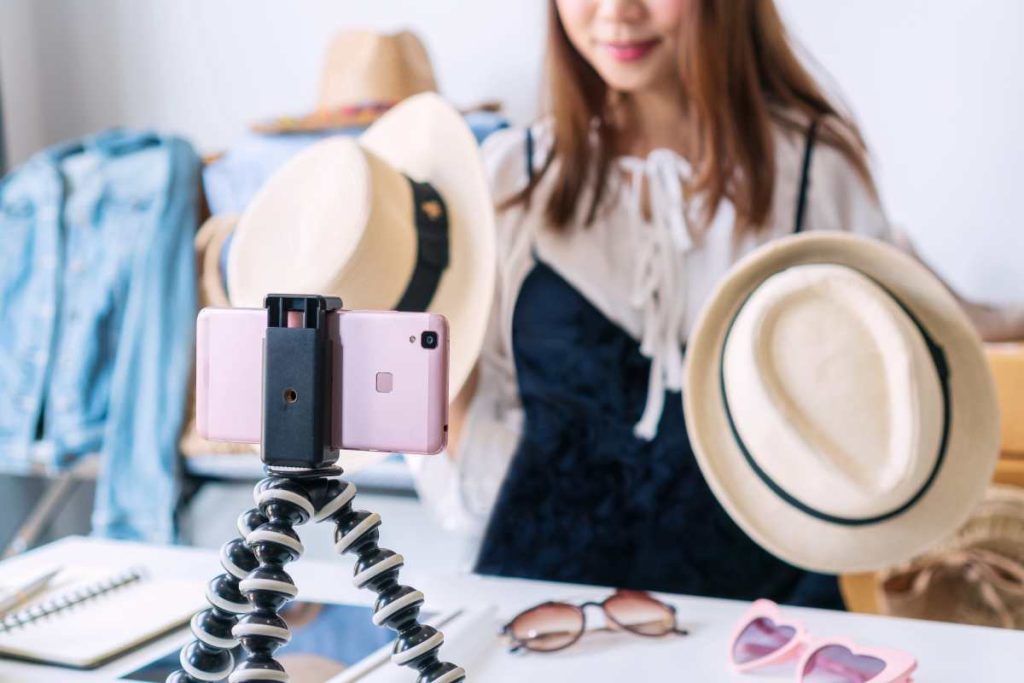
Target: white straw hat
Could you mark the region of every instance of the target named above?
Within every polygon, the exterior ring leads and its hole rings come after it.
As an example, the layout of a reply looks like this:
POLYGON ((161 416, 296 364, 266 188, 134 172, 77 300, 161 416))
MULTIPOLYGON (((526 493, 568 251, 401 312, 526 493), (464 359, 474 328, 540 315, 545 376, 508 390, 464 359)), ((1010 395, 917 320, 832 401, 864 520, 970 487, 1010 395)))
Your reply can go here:
POLYGON ((450 330, 450 396, 454 399, 474 366, 482 344, 492 299, 495 274, 495 236, 493 207, 475 138, 457 111, 435 93, 413 95, 386 113, 358 138, 336 136, 311 145, 282 166, 264 185, 239 219, 227 265, 228 288, 233 306, 261 307, 268 292, 293 292, 339 296, 346 309, 428 310, 447 316, 450 330))
POLYGON ((690 338, 685 379, 686 419, 698 462, 718 500, 745 532, 766 549, 794 565, 822 572, 868 571, 906 560, 957 530, 984 494, 999 454, 998 414, 994 386, 981 342, 952 295, 924 266, 889 245, 843 233, 809 233, 769 243, 737 264, 713 293, 690 338))

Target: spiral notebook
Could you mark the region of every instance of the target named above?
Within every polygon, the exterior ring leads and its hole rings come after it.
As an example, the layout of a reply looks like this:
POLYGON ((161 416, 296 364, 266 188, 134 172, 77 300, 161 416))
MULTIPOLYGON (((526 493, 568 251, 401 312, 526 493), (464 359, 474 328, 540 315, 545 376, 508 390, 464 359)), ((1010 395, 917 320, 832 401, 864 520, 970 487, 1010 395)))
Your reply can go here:
POLYGON ((94 569, 74 569, 57 576, 49 590, 23 607, 0 618, 0 656, 14 657, 79 668, 93 668, 187 622, 205 603, 203 582, 182 581, 150 578, 142 571, 133 569, 118 573, 94 569))

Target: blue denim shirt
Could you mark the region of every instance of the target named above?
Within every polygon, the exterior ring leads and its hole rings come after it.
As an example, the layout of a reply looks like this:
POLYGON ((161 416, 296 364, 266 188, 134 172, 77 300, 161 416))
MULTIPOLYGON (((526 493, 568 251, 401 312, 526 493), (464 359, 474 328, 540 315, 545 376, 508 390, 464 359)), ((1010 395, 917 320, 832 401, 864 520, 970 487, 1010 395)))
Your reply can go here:
POLYGON ((0 468, 8 472, 25 471, 35 463, 59 470, 86 453, 100 452, 101 462, 93 521, 94 532, 110 536, 169 542, 173 537, 173 510, 176 497, 177 439, 183 418, 190 366, 196 304, 194 250, 199 161, 191 147, 182 140, 143 133, 112 131, 42 151, 0 182, 0 325, 0 468))

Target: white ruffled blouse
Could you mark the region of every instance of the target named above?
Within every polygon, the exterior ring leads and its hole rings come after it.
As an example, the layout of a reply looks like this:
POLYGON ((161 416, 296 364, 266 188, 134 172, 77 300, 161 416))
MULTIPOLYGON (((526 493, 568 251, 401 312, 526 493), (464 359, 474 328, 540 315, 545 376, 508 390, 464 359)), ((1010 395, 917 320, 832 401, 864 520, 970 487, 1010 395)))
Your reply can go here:
MULTIPOLYGON (((703 305, 718 281, 736 261, 760 245, 793 232, 805 142, 803 134, 778 128, 774 136, 777 170, 773 214, 763 230, 736 235, 733 206, 724 201, 706 229, 698 229, 699 201, 685 199, 682 187, 692 170, 687 161, 673 151, 658 148, 645 158, 619 157, 596 220, 587 227, 580 221, 559 232, 545 223, 544 210, 555 173, 551 169, 542 177, 529 205, 517 205, 501 211, 497 215, 498 277, 490 327, 480 362, 478 387, 469 409, 456 461, 445 457, 410 459, 421 497, 435 510, 446 527, 479 539, 521 434, 523 419, 511 342, 512 318, 520 287, 538 257, 555 270, 598 309, 640 343, 641 352, 652 360, 645 410, 635 428, 638 438, 653 438, 663 410, 682 410, 681 403, 665 404, 666 390, 680 390, 683 373, 683 347, 703 305)), ((893 239, 887 220, 876 198, 839 151, 820 143, 814 146, 804 220, 805 230, 844 230, 887 240, 893 239)), ((521 128, 497 132, 485 141, 482 152, 496 204, 516 193, 528 183, 525 134, 521 128)), ((535 172, 539 171, 552 141, 549 124, 533 126, 535 172)))

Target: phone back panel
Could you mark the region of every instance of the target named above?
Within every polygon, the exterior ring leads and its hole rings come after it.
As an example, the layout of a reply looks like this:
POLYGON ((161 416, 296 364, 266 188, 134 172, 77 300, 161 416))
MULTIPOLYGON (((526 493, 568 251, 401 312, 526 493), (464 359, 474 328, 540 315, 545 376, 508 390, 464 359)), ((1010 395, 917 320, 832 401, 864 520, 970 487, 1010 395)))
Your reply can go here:
POLYGON ((357 311, 343 311, 331 321, 330 332, 341 344, 334 344, 334 415, 332 423, 332 441, 346 449, 433 454, 443 449, 447 440, 448 378, 448 328, 446 318, 437 314, 384 311, 357 311), (425 348, 421 342, 423 332, 436 333, 438 342, 436 348, 425 348))
MULTIPOLYGON (((448 397, 448 330, 446 318, 437 314, 382 311, 341 311, 329 315, 328 334, 331 339, 333 385, 331 431, 331 448, 427 454, 437 453, 446 445, 448 397), (422 333, 429 330, 439 335, 437 349, 424 349, 420 342, 422 333), (390 381, 383 377, 378 386, 378 373, 390 374, 390 381)), ((262 385, 263 345, 267 320, 265 309, 243 308, 203 308, 197 320, 197 366, 196 399, 197 431, 202 437, 217 441, 260 443, 262 436, 262 385)))
POLYGON ((267 315, 264 309, 226 308, 203 308, 198 316, 196 346, 196 424, 198 433, 209 440, 251 443, 261 442, 263 340, 267 324, 267 315))

